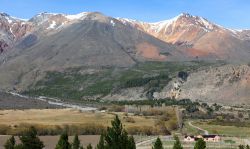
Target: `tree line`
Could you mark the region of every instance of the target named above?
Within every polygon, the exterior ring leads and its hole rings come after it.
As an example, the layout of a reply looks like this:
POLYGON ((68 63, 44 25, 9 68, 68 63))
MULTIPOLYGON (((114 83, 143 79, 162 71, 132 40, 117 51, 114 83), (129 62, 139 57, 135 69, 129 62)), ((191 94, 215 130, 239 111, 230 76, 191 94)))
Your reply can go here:
MULTIPOLYGON (((111 121, 112 127, 108 127, 106 132, 101 134, 99 141, 99 142, 96 147, 96 149, 136 149, 135 141, 132 135, 130 137, 124 128, 120 120, 117 115, 116 115, 113 121, 111 121)), ((30 127, 29 130, 28 130, 21 135, 19 137, 21 143, 20 144, 16 144, 16 140, 15 140, 14 136, 12 136, 8 139, 4 145, 4 149, 42 149, 45 147, 44 144, 39 138, 36 131, 35 127, 30 127)), ((79 140, 78 135, 75 135, 74 139, 72 143, 70 143, 68 137, 68 135, 65 131, 60 137, 56 145, 55 149, 84 149, 79 140)), ((91 144, 90 144, 86 146, 86 149, 91 149, 93 148, 91 144)))
MULTIPOLYGON (((117 115, 116 115, 113 121, 111 121, 111 127, 108 127, 106 132, 101 134, 99 141, 99 142, 95 148, 96 149, 136 149, 136 146, 135 141, 133 136, 129 136, 125 129, 124 129, 122 124, 120 120, 117 115)), ((42 149, 45 147, 43 142, 38 137, 36 129, 34 127, 30 127, 30 129, 25 132, 21 135, 19 137, 21 143, 17 144, 15 139, 13 135, 8 139, 4 145, 4 149, 42 149)), ((68 135, 65 131, 60 137, 56 145, 55 149, 84 149, 78 137, 78 135, 75 135, 72 143, 70 143, 68 137, 68 135)), ((198 139, 195 144, 194 149, 205 149, 206 147, 206 142, 202 139, 198 139)), ((159 136, 153 144, 152 149, 164 149, 163 144, 159 136)), ((174 137, 175 141, 175 142, 173 146, 173 149, 183 149, 181 142, 177 136, 174 137)), ((240 144, 239 149, 249 149, 249 145, 245 146, 241 145, 240 144)), ((93 149, 92 145, 90 144, 86 146, 86 149, 93 149)))

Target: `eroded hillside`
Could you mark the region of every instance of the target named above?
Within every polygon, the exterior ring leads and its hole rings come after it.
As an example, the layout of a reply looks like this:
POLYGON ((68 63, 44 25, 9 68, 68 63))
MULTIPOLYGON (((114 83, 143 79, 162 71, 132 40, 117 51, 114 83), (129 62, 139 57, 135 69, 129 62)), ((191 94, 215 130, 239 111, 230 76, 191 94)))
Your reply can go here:
POLYGON ((198 71, 193 73, 190 73, 186 81, 179 78, 173 80, 165 87, 161 93, 156 94, 156 98, 162 98, 171 97, 177 99, 181 99, 186 98, 194 100, 197 100, 205 102, 214 102, 226 104, 237 104, 250 103, 250 69, 249 65, 225 65, 218 67, 211 67, 205 70, 198 71))

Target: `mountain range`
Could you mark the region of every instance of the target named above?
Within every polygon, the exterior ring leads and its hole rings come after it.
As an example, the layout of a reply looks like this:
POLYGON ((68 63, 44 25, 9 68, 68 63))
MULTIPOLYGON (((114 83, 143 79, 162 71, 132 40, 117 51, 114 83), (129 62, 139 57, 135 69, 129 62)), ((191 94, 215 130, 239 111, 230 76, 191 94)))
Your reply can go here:
POLYGON ((175 62, 198 61, 215 62, 219 60, 228 63, 238 65, 243 65, 249 63, 250 51, 250 30, 235 30, 226 28, 211 22, 204 18, 186 13, 181 14, 173 19, 152 23, 123 18, 116 18, 110 17, 98 12, 85 12, 74 15, 58 14, 45 12, 36 15, 28 20, 19 19, 11 16, 5 13, 0 13, 0 88, 3 90, 16 90, 23 91, 31 88, 42 79, 46 78, 47 72, 63 72, 73 68, 90 69, 100 70, 104 68, 110 68, 129 69, 141 63, 150 62, 175 62))
MULTIPOLYGON (((152 51, 153 45, 147 41, 140 41, 134 48, 142 57, 155 60, 167 60, 166 53, 169 57, 174 56, 179 60, 185 57, 190 59, 194 58, 207 59, 215 59, 235 61, 237 62, 248 61, 250 45, 250 30, 235 30, 226 28, 211 22, 204 18, 197 16, 193 16, 187 13, 183 13, 172 19, 154 23, 150 23, 128 19, 122 18, 112 18, 96 12, 84 12, 79 14, 73 15, 46 13, 41 13, 28 20, 24 20, 9 16, 8 14, 2 13, 0 15, 1 28, 0 45, 1 54, 8 49, 25 48, 30 47, 44 37, 52 36, 65 30, 79 27, 79 23, 89 23, 90 21, 105 25, 101 27, 106 29, 106 31, 113 30, 125 31, 129 29, 136 33, 136 35, 141 37, 150 35, 162 41, 162 47, 164 43, 166 46, 172 45, 171 49, 175 48, 175 50, 169 53, 169 48, 161 47, 155 47, 152 51), (151 48, 149 53, 147 49, 147 48, 151 48), (162 49, 165 54, 161 54, 162 49)), ((132 45, 126 45, 128 46, 123 48, 131 48, 132 45)), ((126 39, 119 40, 119 41, 126 40, 126 39)))

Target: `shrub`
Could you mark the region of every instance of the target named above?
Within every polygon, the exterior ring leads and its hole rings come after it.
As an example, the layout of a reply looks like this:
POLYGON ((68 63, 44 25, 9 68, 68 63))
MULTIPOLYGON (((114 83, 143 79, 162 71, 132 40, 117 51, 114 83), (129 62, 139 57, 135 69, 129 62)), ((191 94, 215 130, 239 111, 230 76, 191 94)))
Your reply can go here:
POLYGON ((188 77, 188 73, 184 71, 180 71, 178 74, 178 77, 185 81, 186 81, 188 77))

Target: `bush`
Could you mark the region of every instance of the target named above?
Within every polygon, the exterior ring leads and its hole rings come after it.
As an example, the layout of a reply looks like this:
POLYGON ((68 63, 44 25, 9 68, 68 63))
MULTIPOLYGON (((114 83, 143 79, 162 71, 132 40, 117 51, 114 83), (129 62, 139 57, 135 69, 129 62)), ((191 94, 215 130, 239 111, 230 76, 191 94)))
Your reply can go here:
POLYGON ((185 81, 186 81, 188 77, 188 73, 183 71, 181 71, 178 73, 178 77, 185 81))

